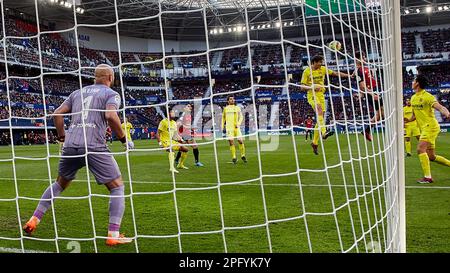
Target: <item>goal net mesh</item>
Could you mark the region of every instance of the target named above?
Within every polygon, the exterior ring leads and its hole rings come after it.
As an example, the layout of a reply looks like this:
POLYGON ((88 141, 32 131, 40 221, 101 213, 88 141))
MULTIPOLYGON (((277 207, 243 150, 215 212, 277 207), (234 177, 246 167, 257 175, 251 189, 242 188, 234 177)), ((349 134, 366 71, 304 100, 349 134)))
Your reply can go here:
POLYGON ((35 236, 26 236, 20 228, 32 213, 44 189, 56 180, 59 158, 58 145, 51 143, 54 132, 52 113, 65 97, 48 91, 54 86, 64 91, 69 80, 76 83, 74 90, 92 82, 93 70, 98 63, 107 63, 114 67, 117 77, 115 88, 122 96, 120 116, 138 124, 134 131, 142 140, 135 140, 135 149, 124 150, 115 142, 111 149, 120 167, 126 189, 126 209, 122 229, 134 242, 119 251, 142 252, 196 252, 203 251, 226 252, 397 252, 401 250, 401 219, 397 141, 401 134, 397 127, 397 102, 395 85, 394 0, 369 0, 197 1, 104 1, 104 7, 94 6, 94 1, 41 1, 35 0, 33 12, 36 27, 27 32, 13 31, 6 1, 2 1, 1 58, 2 64, 2 133, 12 138, 10 145, 2 148, 2 171, 0 199, 0 221, 7 223, 0 230, 0 251, 34 252, 39 251, 63 252, 78 248, 83 252, 110 252, 105 246, 109 193, 86 171, 81 171, 71 187, 53 201, 35 236), (378 100, 359 90, 357 77, 327 74, 325 82, 324 127, 335 134, 326 139, 320 134, 318 155, 314 155, 309 140, 305 141, 306 119, 309 115, 317 123, 318 117, 309 104, 301 77, 314 55, 323 55, 325 68, 353 76, 357 52, 365 52, 366 58, 362 65, 370 71, 378 83, 374 91, 383 101, 383 116, 374 122, 378 100), (167 153, 152 140, 150 131, 174 108, 178 117, 188 103, 193 104, 192 121, 204 168, 194 166, 191 147, 187 164, 190 168, 177 174, 169 172, 167 153), (242 126, 248 163, 232 164, 227 138, 222 131, 221 118, 227 97, 233 95, 244 116, 242 126), (66 22, 51 28, 46 18, 49 8, 62 9, 68 14, 66 22), (23 139, 21 133, 26 128, 44 136, 45 145, 25 146, 32 139, 23 139), (17 86, 29 85, 40 92, 26 95, 18 93, 17 86), (342 47, 339 51, 330 47, 331 41, 339 41, 342 47), (369 142, 362 133, 368 127, 373 138, 369 142), (134 30, 137 37, 149 37, 144 45, 141 38, 129 37, 134 30), (28 111, 26 103, 43 106, 28 111), (91 23, 93 16, 99 16, 96 24, 91 23), (101 12, 90 15, 95 9, 101 12))

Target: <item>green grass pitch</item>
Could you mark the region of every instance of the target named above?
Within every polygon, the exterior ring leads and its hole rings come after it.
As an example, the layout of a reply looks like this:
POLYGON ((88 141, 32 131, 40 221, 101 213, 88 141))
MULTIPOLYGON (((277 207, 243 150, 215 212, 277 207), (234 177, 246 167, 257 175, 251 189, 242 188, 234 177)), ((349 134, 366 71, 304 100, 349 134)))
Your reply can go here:
MULTIPOLYGON (((374 146, 360 138, 339 134, 340 150, 335 136, 325 142, 327 173, 321 147, 319 156, 313 156, 309 142, 304 141, 304 136, 295 136, 295 145, 291 136, 280 136, 276 149, 266 149, 270 140, 277 144, 276 136, 269 140, 265 136, 260 145, 261 152, 258 158, 256 140, 250 138, 246 140, 248 163, 230 164, 230 152, 225 140, 217 142, 217 162, 214 153, 214 144, 200 145, 200 157, 205 166, 201 168, 193 166, 193 153, 189 153, 186 165, 191 168, 175 175, 175 184, 169 171, 167 155, 164 151, 132 151, 127 158, 124 154, 115 156, 120 166, 128 194, 133 191, 132 198, 126 197, 126 208, 121 231, 130 236, 139 235, 137 246, 140 252, 179 252, 181 247, 183 252, 224 252, 226 247, 227 252, 269 252, 269 237, 273 252, 309 252, 311 247, 313 252, 365 252, 372 241, 379 242, 382 250, 386 248, 387 229, 386 218, 380 217, 386 213, 384 180, 387 176, 384 155, 379 153, 378 145, 385 146, 381 134, 375 135, 374 146), (301 171, 298 177, 294 146, 298 152, 298 160, 301 171), (303 185, 300 192, 299 179, 303 185)), ((95 252, 95 244, 98 252, 136 252, 136 243, 110 248, 105 246, 104 238, 91 239, 95 236, 106 236, 109 198, 95 195, 109 195, 105 187, 97 185, 92 176, 88 184, 85 168, 62 196, 72 198, 55 200, 55 210, 49 210, 32 238, 24 238, 23 245, 29 251, 57 251, 54 237, 58 237, 57 245, 60 252, 70 252, 72 239, 79 242, 81 252, 95 252), (94 196, 88 199, 89 190, 94 196)), ((15 152, 15 164, 6 160, 12 158, 11 147, 0 147, 0 199, 9 201, 0 201, 0 251, 16 251, 22 248, 20 240, 8 240, 5 238, 20 238, 19 216, 21 225, 31 216, 40 196, 49 183, 49 171, 52 179, 56 179, 58 158, 52 157, 47 161, 47 146, 17 146, 15 152), (16 173, 17 187, 14 181, 13 167, 16 173), (17 195, 25 198, 15 199, 17 195)), ((450 225, 450 181, 449 170, 443 166, 431 164, 436 184, 421 186, 414 181, 422 175, 417 155, 405 159, 407 192, 407 252, 450 252, 448 229, 450 225)), ((441 134, 436 142, 439 154, 450 157, 450 134, 441 134)), ((136 141, 135 146, 140 149, 157 148, 156 140, 136 141)), ((49 146, 50 155, 58 155, 58 145, 49 146)), ((116 141, 111 148, 116 152, 122 151, 121 145, 116 141)))

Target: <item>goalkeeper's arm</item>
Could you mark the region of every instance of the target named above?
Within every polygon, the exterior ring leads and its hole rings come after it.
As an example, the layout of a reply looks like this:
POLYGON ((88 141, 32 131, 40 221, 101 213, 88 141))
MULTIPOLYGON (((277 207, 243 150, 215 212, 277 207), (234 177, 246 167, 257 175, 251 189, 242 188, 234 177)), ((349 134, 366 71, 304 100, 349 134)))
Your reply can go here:
POLYGON ((57 138, 59 142, 64 142, 65 138, 64 121, 64 117, 63 115, 70 112, 71 110, 71 108, 66 104, 62 104, 60 107, 55 110, 54 115, 55 115, 53 119, 54 119, 54 123, 57 131, 57 138))
POLYGON ((113 105, 107 105, 105 115, 105 117, 111 129, 122 143, 126 143, 126 138, 124 130, 122 130, 122 128, 119 116, 118 116, 116 107, 113 105))

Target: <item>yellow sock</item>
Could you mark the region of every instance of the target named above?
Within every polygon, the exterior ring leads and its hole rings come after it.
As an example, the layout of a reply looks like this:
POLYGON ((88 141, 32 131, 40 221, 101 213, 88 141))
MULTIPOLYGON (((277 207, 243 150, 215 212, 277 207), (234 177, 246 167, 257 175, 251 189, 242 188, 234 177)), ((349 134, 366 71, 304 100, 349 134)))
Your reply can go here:
MULTIPOLYGON (((313 144, 316 145, 318 145, 319 139, 320 137, 319 132, 318 130, 314 130, 313 140, 313 144)), ((315 129, 317 129, 318 128, 318 124, 316 122, 315 129)))
POLYGON ((406 153, 411 154, 411 141, 405 141, 405 145, 406 153))
POLYGON ((450 160, 447 159, 447 158, 437 155, 434 161, 435 162, 445 166, 449 166, 450 168, 450 160))
POLYGON ((421 153, 420 155, 419 153, 419 158, 423 171, 425 177, 430 178, 431 178, 431 172, 430 165, 430 161, 427 153, 421 153))
POLYGON ((245 144, 243 143, 241 144, 239 144, 240 153, 241 157, 244 157, 245 155, 245 144))
POLYGON ((182 166, 184 166, 184 163, 186 159, 188 154, 186 153, 188 152, 182 152, 180 159, 179 165, 182 166))
POLYGON ((230 147, 231 155, 232 153, 232 158, 235 159, 236 157, 236 149, 235 145, 231 145, 230 147))
POLYGON ((326 127, 323 125, 325 125, 324 121, 324 117, 323 116, 319 116, 318 118, 318 122, 321 127, 321 131, 323 136, 326 132, 326 127))
POLYGON ((174 152, 169 152, 169 155, 168 153, 170 168, 173 169, 174 167, 174 152))

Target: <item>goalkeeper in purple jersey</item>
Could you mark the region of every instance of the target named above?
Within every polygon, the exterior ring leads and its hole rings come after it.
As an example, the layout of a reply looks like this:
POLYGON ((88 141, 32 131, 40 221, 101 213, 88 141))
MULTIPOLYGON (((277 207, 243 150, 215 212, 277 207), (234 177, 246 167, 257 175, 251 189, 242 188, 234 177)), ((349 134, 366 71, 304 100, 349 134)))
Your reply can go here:
POLYGON ((120 119, 117 113, 121 103, 121 98, 117 92, 113 91, 110 87, 114 81, 114 71, 110 66, 103 64, 96 67, 95 72, 95 84, 74 91, 54 113, 54 120, 59 142, 64 142, 62 154, 59 164, 57 180, 45 190, 33 215, 23 228, 24 232, 30 235, 34 232, 46 212, 54 201, 70 184, 75 178, 77 171, 86 165, 86 160, 89 169, 94 176, 98 184, 104 184, 110 192, 108 238, 105 243, 110 246, 129 243, 133 240, 125 237, 119 231, 125 207, 124 186, 118 165, 108 149, 106 142, 106 129, 108 124, 119 139, 125 146, 129 144, 121 127, 120 119), (72 121, 66 134, 64 127, 64 114, 72 114, 72 121))

